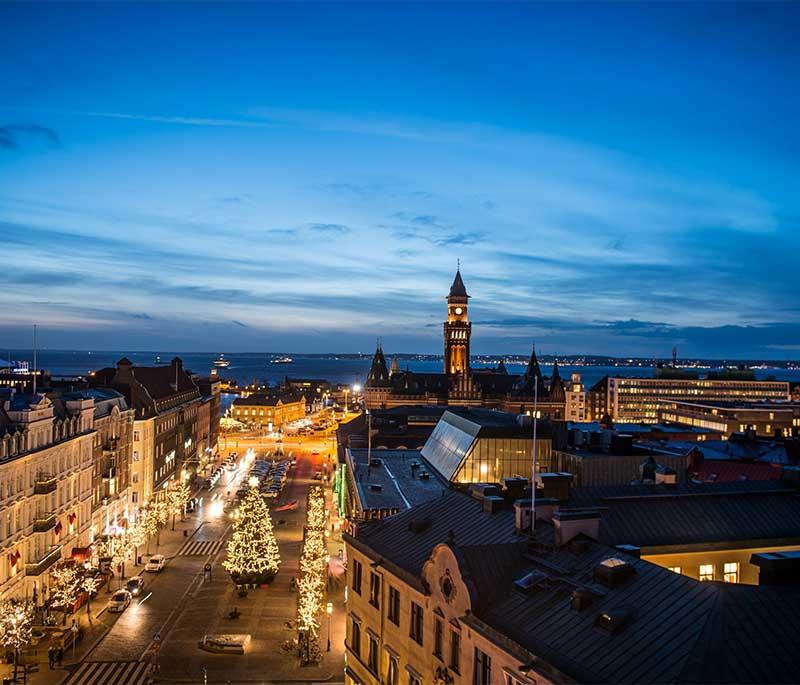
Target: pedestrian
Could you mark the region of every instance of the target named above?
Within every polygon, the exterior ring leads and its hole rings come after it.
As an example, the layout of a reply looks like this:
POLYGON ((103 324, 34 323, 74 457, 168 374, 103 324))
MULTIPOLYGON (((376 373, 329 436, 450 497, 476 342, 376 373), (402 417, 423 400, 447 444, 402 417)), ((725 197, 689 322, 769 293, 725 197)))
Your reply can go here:
POLYGON ((55 648, 51 645, 48 649, 48 655, 49 669, 53 671, 55 659, 55 648))
POLYGON ((62 666, 63 658, 63 648, 59 646, 57 649, 56 654, 56 658, 57 664, 59 668, 62 666))

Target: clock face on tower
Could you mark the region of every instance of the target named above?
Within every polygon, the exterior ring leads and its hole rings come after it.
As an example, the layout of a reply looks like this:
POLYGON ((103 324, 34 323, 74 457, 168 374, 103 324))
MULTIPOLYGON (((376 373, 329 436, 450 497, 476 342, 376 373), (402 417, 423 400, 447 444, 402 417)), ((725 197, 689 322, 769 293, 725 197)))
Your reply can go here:
POLYGON ((456 315, 460 315, 463 313, 463 309, 460 307, 456 307, 454 311, 456 315))

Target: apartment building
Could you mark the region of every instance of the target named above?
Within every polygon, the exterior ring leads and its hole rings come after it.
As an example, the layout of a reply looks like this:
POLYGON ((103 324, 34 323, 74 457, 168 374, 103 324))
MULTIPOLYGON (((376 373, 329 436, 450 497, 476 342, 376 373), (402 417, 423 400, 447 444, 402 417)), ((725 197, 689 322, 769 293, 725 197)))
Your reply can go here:
POLYGON ((0 598, 19 597, 33 600, 46 596, 49 586, 49 570, 61 559, 71 556, 74 550, 87 546, 91 541, 95 430, 94 425, 94 402, 91 398, 75 397, 54 401, 42 394, 18 393, 6 387, 0 393, 0 598))
POLYGON ((101 369, 91 376, 91 385, 112 388, 123 394, 127 403, 134 411, 134 418, 130 472, 130 508, 141 508, 153 497, 162 492, 187 462, 197 461, 197 417, 202 398, 199 388, 190 375, 184 370, 182 360, 176 356, 169 365, 154 367, 135 367, 126 357, 117 362, 116 368, 101 369))
MULTIPOLYGON (((798 588, 701 582, 638 558, 633 547, 614 547, 600 541, 598 512, 537 507, 537 524, 532 533, 529 501, 504 498, 499 509, 494 498, 483 499, 454 491, 383 520, 361 524, 344 536, 347 562, 345 685, 544 685, 575 682, 600 683, 793 682, 800 664, 793 631, 782 621, 771 620, 777 611, 800 630, 800 619, 793 618, 800 607, 798 588), (743 622, 758 630, 741 630, 743 622)), ((792 566, 793 556, 759 555, 758 565, 792 566)), ((770 581, 787 583, 779 568, 769 568, 770 581)))

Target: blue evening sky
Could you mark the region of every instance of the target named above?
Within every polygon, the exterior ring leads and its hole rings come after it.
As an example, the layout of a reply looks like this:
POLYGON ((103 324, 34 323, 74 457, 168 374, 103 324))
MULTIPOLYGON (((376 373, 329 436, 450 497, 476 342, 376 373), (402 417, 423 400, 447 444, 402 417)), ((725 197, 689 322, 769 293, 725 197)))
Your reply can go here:
POLYGON ((800 187, 800 4, 509 4, 270 4, 0 4, 0 13, 0 349, 27 346, 34 321, 47 347, 105 349, 368 351, 380 335, 387 351, 439 352, 445 296, 459 257, 471 300, 475 352, 526 352, 533 337, 544 352, 667 356, 675 344, 682 355, 800 358, 800 187))

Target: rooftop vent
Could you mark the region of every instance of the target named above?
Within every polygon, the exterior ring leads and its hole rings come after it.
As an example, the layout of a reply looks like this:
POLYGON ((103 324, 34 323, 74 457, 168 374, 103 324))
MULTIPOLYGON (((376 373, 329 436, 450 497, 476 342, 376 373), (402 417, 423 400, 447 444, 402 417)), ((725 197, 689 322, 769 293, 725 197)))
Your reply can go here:
POLYGON ((382 485, 380 484, 370 484, 369 487, 370 491, 377 492, 382 492, 382 485))
POLYGON ((420 471, 419 475, 419 479, 422 480, 429 480, 430 478, 430 474, 426 471, 420 471))
POLYGON ((412 519, 408 525, 409 530, 414 533, 417 534, 424 532, 431 527, 431 519, 412 519))
POLYGON ((603 560, 595 569, 594 574, 595 581, 600 583, 609 588, 614 588, 624 583, 627 579, 635 574, 635 569, 631 564, 624 560, 617 557, 614 557, 603 560))
POLYGON ((598 615, 595 621, 595 625, 611 633, 616 633, 620 631, 632 621, 633 615, 631 611, 624 608, 613 609, 602 612, 598 615))
POLYGON ((369 466, 372 467, 377 467, 381 466, 382 462, 382 460, 378 458, 371 458, 369 462, 369 466))
POLYGON ((596 597, 595 593, 587 588, 578 588, 573 591, 570 598, 570 604, 571 608, 577 611, 581 611, 589 607, 594 601, 596 597))
POLYGON ((547 575, 541 571, 537 570, 532 570, 524 576, 515 581, 515 586, 520 590, 524 592, 531 592, 537 586, 543 583, 547 580, 547 575))

